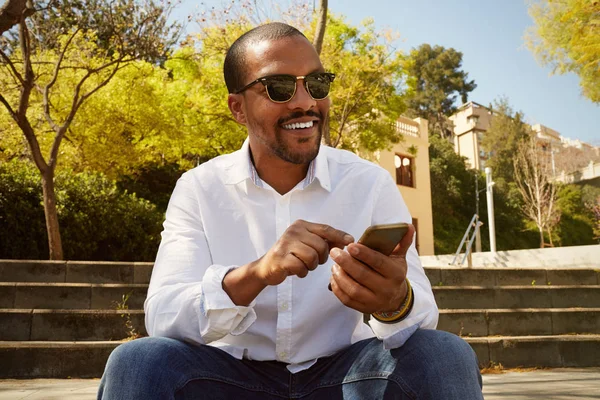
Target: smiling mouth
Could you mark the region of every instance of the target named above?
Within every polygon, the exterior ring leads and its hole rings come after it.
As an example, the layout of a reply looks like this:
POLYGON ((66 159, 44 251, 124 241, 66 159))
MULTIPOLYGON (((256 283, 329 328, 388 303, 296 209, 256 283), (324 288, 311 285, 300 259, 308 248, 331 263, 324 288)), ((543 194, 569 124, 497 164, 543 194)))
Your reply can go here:
POLYGON ((301 122, 289 124, 283 124, 282 127, 289 130, 304 129, 312 128, 315 124, 315 121, 311 121, 307 122, 301 122))

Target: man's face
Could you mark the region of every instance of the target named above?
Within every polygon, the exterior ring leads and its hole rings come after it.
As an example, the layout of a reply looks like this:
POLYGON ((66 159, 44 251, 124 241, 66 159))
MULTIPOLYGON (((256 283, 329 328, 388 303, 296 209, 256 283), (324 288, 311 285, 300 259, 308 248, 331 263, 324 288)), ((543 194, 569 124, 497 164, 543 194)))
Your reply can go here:
MULTIPOLYGON (((251 140, 253 156, 275 156, 285 161, 295 164, 306 164, 313 160, 318 154, 322 133, 328 123, 328 116, 330 104, 329 98, 322 100, 313 100, 305 89, 303 80, 298 80, 296 92, 293 98, 285 103, 276 103, 270 100, 263 85, 259 82, 241 94, 241 110, 243 120, 236 118, 247 126, 251 140)), ((263 41, 249 46, 246 51, 245 84, 262 77, 278 74, 287 74, 295 76, 304 76, 314 72, 324 71, 318 55, 312 45, 302 35, 281 39, 263 41)))

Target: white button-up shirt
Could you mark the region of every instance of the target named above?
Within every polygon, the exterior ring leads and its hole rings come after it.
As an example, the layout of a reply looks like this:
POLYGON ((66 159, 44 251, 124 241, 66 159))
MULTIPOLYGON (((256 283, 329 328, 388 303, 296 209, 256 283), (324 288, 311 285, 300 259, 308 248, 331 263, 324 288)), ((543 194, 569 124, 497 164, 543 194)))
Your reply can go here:
POLYGON ((331 258, 302 279, 292 275, 279 285, 266 287, 249 306, 236 306, 223 289, 222 282, 226 272, 262 257, 294 221, 299 219, 328 225, 349 233, 357 240, 369 225, 411 221, 411 216, 390 174, 380 167, 349 152, 322 146, 318 155, 310 165, 306 178, 288 193, 281 195, 260 179, 250 160, 249 146, 247 140, 239 151, 213 159, 186 173, 179 179, 168 206, 162 239, 153 271, 145 306, 147 331, 152 336, 165 336, 193 343, 215 346, 240 359, 276 360, 290 364, 288 370, 295 372, 308 368, 320 357, 333 354, 356 342, 376 335, 387 349, 400 347, 418 327, 436 329, 438 311, 428 279, 425 274, 413 243, 407 254, 408 274, 415 296, 413 309, 406 319, 394 324, 383 324, 371 318, 368 325, 363 322, 363 314, 342 304, 328 288, 332 264, 331 258))

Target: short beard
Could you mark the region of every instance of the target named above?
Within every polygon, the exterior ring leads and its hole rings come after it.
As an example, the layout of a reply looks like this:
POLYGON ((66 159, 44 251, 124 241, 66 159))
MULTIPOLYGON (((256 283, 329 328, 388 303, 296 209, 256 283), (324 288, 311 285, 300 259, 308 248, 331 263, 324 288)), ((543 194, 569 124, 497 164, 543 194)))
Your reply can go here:
MULTIPOLYGON (((282 129, 283 121, 279 121, 273 127, 275 134, 275 138, 274 142, 267 141, 264 137, 257 135, 257 138, 267 146, 275 156, 287 162, 298 165, 307 164, 316 158, 320 149, 321 140, 324 130, 328 128, 329 118, 328 120, 328 115, 323 116, 315 113, 311 114, 307 112, 307 114, 320 117, 319 118, 319 128, 318 135, 313 138, 303 138, 297 139, 297 143, 302 144, 308 143, 310 141, 314 141, 314 147, 306 152, 302 152, 294 151, 293 147, 288 144, 284 139, 282 129)), ((289 119, 301 117, 303 115, 291 115, 289 119)))
POLYGON ((282 134, 278 127, 276 127, 276 145, 271 147, 274 154, 283 160, 297 165, 310 163, 314 159, 316 158, 319 152, 323 128, 322 121, 319 122, 319 133, 317 137, 313 138, 303 138, 296 140, 300 145, 314 140, 314 147, 312 150, 303 153, 294 151, 283 139, 282 134))

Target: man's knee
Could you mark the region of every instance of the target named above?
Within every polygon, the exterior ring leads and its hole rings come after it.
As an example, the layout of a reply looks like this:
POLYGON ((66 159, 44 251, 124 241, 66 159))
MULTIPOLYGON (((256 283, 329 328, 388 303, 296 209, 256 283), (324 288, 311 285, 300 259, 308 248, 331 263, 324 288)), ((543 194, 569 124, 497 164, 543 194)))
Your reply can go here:
POLYGON ((478 361, 475 353, 468 343, 458 336, 444 331, 430 330, 418 330, 399 351, 404 348, 404 354, 410 354, 404 359, 403 368, 407 369, 407 363, 412 363, 413 386, 422 398, 436 398, 442 393, 446 393, 448 399, 481 399, 481 377, 479 371, 478 361), (416 382, 421 382, 417 386, 416 382))

